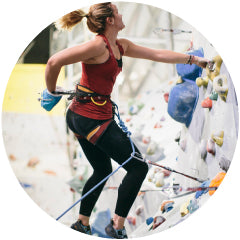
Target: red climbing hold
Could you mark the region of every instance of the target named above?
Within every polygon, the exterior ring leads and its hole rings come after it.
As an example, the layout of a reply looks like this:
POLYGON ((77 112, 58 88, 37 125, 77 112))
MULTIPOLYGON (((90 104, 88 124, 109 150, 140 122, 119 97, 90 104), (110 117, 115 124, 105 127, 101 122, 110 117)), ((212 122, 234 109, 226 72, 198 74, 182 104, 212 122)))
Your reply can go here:
POLYGON ((207 143, 207 152, 212 153, 210 154, 215 155, 216 152, 215 143, 212 139, 209 139, 207 143))
POLYGON ((206 99, 202 101, 201 105, 203 108, 207 108, 211 109, 212 107, 212 101, 208 96, 206 99))
POLYGON ((169 93, 164 93, 164 99, 166 103, 168 103, 169 95, 169 93))
POLYGON ((156 229, 156 228, 162 224, 162 223, 166 221, 167 220, 163 217, 161 216, 157 216, 154 218, 152 230, 156 229))

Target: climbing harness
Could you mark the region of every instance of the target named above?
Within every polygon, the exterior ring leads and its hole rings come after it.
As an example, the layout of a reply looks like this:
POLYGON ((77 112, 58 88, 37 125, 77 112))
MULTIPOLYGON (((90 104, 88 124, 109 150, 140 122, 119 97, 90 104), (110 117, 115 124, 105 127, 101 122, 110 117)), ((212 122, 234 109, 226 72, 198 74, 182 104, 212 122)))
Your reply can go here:
MULTIPOLYGON (((69 95, 68 100, 72 100, 75 97, 77 101, 82 103, 91 102, 98 106, 103 106, 107 103, 108 99, 110 102, 110 95, 102 95, 94 92, 88 88, 79 84, 76 85, 76 90, 64 91, 55 91, 51 92, 54 94, 61 95, 69 95)), ((38 101, 52 101, 52 99, 48 99, 38 98, 38 101)))

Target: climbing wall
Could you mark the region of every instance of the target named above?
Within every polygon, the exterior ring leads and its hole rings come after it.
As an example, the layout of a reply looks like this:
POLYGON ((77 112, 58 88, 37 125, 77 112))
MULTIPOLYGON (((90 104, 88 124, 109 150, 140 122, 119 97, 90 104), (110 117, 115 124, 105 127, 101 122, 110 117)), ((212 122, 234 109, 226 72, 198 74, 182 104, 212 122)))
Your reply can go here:
MULTIPOLYGON (((133 130, 137 132, 135 141, 147 158, 184 173, 197 178, 206 185, 201 185, 201 182, 190 179, 181 175, 172 173, 168 176, 163 175, 160 182, 160 170, 152 167, 149 169, 148 181, 153 184, 156 191, 158 188, 160 193, 165 193, 165 199, 157 202, 158 208, 155 214, 148 218, 138 226, 131 234, 132 237, 145 236, 161 231, 174 226, 184 220, 203 205, 215 191, 215 189, 201 189, 188 194, 186 190, 190 188, 219 186, 225 175, 230 165, 236 145, 238 133, 238 106, 234 87, 230 76, 224 63, 219 55, 214 57, 215 65, 215 70, 210 72, 208 68, 202 74, 194 83, 199 89, 199 95, 195 106, 190 124, 187 126, 183 123, 172 122, 168 115, 163 117, 168 123, 161 122, 161 112, 157 107, 149 106, 157 102, 162 109, 170 103, 166 103, 166 97, 169 90, 169 85, 161 86, 161 89, 149 93, 148 104, 141 108, 139 116, 143 115, 147 116, 151 109, 157 110, 148 120, 140 117, 137 121, 140 128, 133 130), (159 124, 154 126, 161 126, 159 130, 153 128, 154 117, 158 117, 159 124), (175 188, 176 191, 171 191, 174 186, 181 186, 181 190, 175 188), (165 131, 168 125, 171 131, 165 131), (161 95, 162 101, 158 99, 161 95)), ((181 84, 178 79, 170 89, 171 90, 177 84, 181 84)), ((142 98, 145 103, 147 99, 142 98)))

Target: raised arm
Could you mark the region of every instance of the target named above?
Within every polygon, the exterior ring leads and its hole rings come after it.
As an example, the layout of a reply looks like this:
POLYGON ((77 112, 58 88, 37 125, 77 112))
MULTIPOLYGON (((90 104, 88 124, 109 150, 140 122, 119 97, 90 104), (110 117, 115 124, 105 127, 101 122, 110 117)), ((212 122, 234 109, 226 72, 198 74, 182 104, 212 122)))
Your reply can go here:
POLYGON ((59 74, 62 67, 62 66, 71 64, 82 61, 86 61, 89 59, 95 58, 102 55, 106 49, 105 44, 101 38, 96 37, 94 40, 92 40, 80 45, 68 48, 59 52, 55 54, 51 57, 48 60, 45 72, 45 79, 47 88, 49 92, 55 91, 57 79, 59 74))
MULTIPOLYGON (((180 53, 169 50, 161 49, 154 49, 137 45, 126 39, 120 39, 119 41, 122 45, 124 49, 124 55, 130 57, 137 58, 146 59, 159 62, 176 64, 179 63, 189 63, 189 57, 191 57, 187 54, 180 53)), ((195 64, 203 68, 205 68, 208 62, 208 60, 200 57, 195 56, 192 60, 191 64, 192 63, 195 64)))

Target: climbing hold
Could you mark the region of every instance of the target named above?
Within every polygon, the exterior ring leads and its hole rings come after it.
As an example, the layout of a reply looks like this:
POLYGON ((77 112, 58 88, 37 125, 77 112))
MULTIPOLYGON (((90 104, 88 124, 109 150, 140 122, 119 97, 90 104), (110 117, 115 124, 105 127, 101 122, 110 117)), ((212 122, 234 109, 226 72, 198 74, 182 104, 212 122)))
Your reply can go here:
POLYGON ((9 160, 14 161, 16 160, 16 157, 12 154, 9 155, 9 160))
POLYGON ((213 88, 215 92, 217 92, 221 99, 226 102, 228 91, 228 86, 227 79, 226 75, 218 75, 220 76, 216 76, 213 80, 213 88))
POLYGON ((162 169, 162 171, 164 175, 164 177, 169 177, 171 173, 172 172, 165 169, 162 169))
POLYGON ((224 155, 222 156, 221 157, 219 163, 220 168, 224 170, 226 172, 227 172, 230 166, 231 162, 229 159, 227 159, 224 155))
POLYGON ((31 158, 28 162, 27 166, 29 167, 33 167, 32 168, 36 166, 40 161, 37 157, 32 157, 34 158, 31 158))
POLYGON ((214 91, 212 91, 210 96, 208 97, 212 100, 217 101, 218 97, 218 93, 214 91))
MULTIPOLYGON (((210 189, 212 187, 219 187, 224 178, 226 174, 225 172, 221 172, 217 174, 211 181, 209 185, 210 189)), ((215 192, 217 190, 209 190, 209 195, 212 196, 215 192)))
POLYGON ((179 131, 175 137, 175 139, 174 140, 179 143, 181 135, 181 131, 179 131))
POLYGON ((180 84, 184 82, 183 81, 181 77, 179 77, 176 82, 176 84, 180 84))
POLYGON ((56 176, 57 175, 55 171, 49 170, 44 170, 44 174, 45 173, 49 175, 56 176))
POLYGON ((168 109, 167 108, 168 113, 174 120, 178 122, 183 123, 188 127, 190 125, 192 118, 198 99, 199 96, 198 91, 199 91, 197 87, 196 86, 195 82, 191 81, 184 81, 183 83, 175 85, 171 90, 169 94, 168 109))
POLYGON ((155 186, 158 187, 162 187, 164 184, 164 174, 161 172, 157 172, 155 175, 155 181, 156 179, 155 186))
POLYGON ((214 57, 212 61, 214 62, 215 66, 215 68, 213 72, 211 69, 210 70, 208 66, 206 69, 206 74, 209 80, 210 79, 212 82, 214 78, 220 74, 220 70, 222 63, 223 62, 221 57, 218 55, 214 57))
POLYGON ((160 120, 161 121, 165 121, 166 120, 165 116, 162 116, 160 120))
POLYGON ((200 86, 207 87, 208 85, 209 79, 207 77, 201 78, 203 77, 199 77, 196 79, 196 83, 198 87, 202 87, 200 86))
POLYGON ((160 226, 162 223, 166 221, 166 219, 164 217, 160 216, 155 216, 157 217, 154 217, 152 230, 153 230, 160 226))
POLYGON ((201 188, 203 189, 198 191, 195 193, 195 198, 197 199, 204 194, 206 194, 207 193, 209 189, 208 189, 210 182, 210 180, 204 182, 200 185, 200 189, 201 188))
POLYGON ((207 152, 208 152, 213 155, 217 154, 216 153, 215 142, 211 139, 209 139, 207 143, 207 152))
MULTIPOLYGON (((183 81, 189 80, 195 82, 196 78, 200 77, 202 73, 202 68, 194 64, 191 65, 187 64, 176 64, 176 67, 178 75, 182 78, 183 81)), ((191 51, 186 52, 186 54, 192 55, 200 57, 204 57, 204 55, 203 48, 199 48, 199 49, 191 51)))
POLYGON ((181 141, 180 139, 179 145, 183 152, 185 152, 187 143, 187 139, 182 139, 181 141))
POLYGON ((196 199, 191 199, 189 205, 187 207, 188 210, 190 214, 191 214, 196 211, 199 207, 198 203, 196 199))
POLYGON ((182 217, 186 216, 189 212, 188 208, 187 208, 190 203, 190 201, 192 198, 186 201, 186 202, 181 205, 180 210, 181 217, 182 217))
POLYGON ((219 146, 221 147, 223 144, 224 131, 218 131, 220 132, 213 133, 211 136, 212 140, 219 146))
POLYGON ((142 205, 140 205, 136 208, 135 213, 137 216, 138 216, 142 214, 144 210, 144 206, 142 205))
POLYGON ((205 160, 207 155, 207 149, 206 151, 207 141, 204 139, 201 140, 200 149, 201 159, 205 160))
POLYGON ((148 181, 151 182, 153 182, 155 174, 156 173, 153 172, 149 173, 148 177, 148 181))
POLYGON ((206 99, 202 101, 201 105, 204 109, 205 108, 211 109, 212 107, 212 101, 208 96, 206 99))
POLYGON ((149 136, 143 136, 142 141, 144 144, 149 144, 151 139, 151 137, 149 136))
POLYGON ((156 150, 157 150, 158 146, 156 142, 152 141, 149 145, 146 152, 147 155, 151 155, 155 154, 156 150))
POLYGON ((27 183, 19 182, 22 187, 25 188, 32 188, 34 186, 32 185, 27 183))
POLYGON ((167 212, 168 212, 173 209, 174 201, 168 200, 164 201, 162 202, 164 203, 162 203, 160 208, 162 212, 162 213, 167 212))
POLYGON ((169 93, 164 93, 164 99, 166 103, 168 103, 169 97, 169 93))
POLYGON ((160 128, 162 128, 162 126, 160 122, 157 122, 154 126, 155 129, 160 128))
POLYGON ((129 224, 135 226, 136 224, 136 217, 132 216, 128 216, 127 219, 129 224))
POLYGON ((130 115, 134 115, 138 113, 144 106, 144 104, 140 102, 140 103, 134 100, 130 102, 129 105, 129 111, 128 111, 130 115))
MULTIPOLYGON (((178 122, 183 123, 188 127, 192 119, 193 113, 197 104, 198 99, 199 95, 199 90, 195 83, 196 79, 201 76, 202 72, 202 68, 194 64, 190 65, 186 64, 177 64, 176 66, 178 75, 182 78, 183 82, 174 86, 171 90, 169 94, 168 107, 168 112, 171 117, 178 122)), ((201 47, 200 49, 188 52, 186 53, 188 54, 200 57, 204 56, 203 50, 201 47)))
POLYGON ((150 217, 146 219, 146 224, 149 225, 153 222, 154 219, 152 218, 154 217, 150 217))
POLYGON ((128 122, 130 122, 131 121, 131 117, 127 117, 125 121, 128 122))

